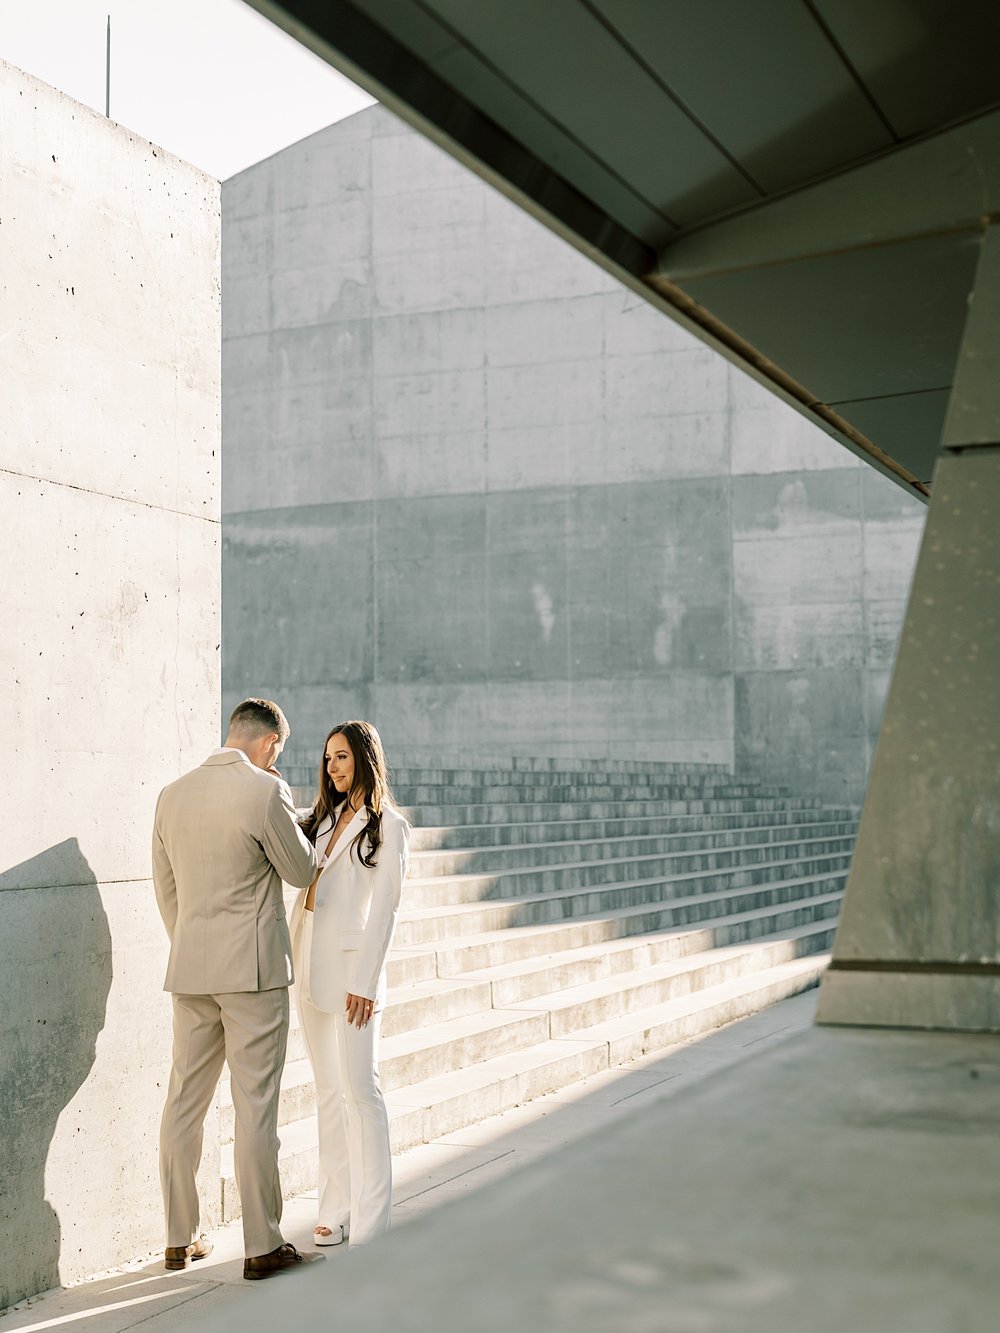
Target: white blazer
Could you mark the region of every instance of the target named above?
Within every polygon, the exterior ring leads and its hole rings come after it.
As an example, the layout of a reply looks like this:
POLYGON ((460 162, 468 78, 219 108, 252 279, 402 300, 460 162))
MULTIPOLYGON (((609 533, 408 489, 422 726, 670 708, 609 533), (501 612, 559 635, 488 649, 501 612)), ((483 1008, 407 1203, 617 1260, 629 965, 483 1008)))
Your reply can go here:
MULTIPOLYGON (((384 1006, 386 989, 386 960, 395 928, 409 856, 409 827, 404 817, 393 808, 385 808, 382 817, 382 842, 373 868, 362 864, 352 843, 370 817, 366 806, 357 811, 340 836, 320 874, 315 895, 309 976, 312 1004, 329 1013, 343 1013, 348 992, 374 1000, 376 1009, 384 1006)), ((291 935, 294 948, 303 921, 307 889, 299 891, 291 916, 291 935)), ((339 813, 339 808, 316 829, 315 844, 320 857, 339 813)))

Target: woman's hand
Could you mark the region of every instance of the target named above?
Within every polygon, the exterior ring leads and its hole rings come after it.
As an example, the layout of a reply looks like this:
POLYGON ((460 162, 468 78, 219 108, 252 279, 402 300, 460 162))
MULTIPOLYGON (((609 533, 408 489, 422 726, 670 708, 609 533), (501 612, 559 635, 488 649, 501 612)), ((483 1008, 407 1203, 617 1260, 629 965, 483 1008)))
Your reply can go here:
POLYGON ((346 1005, 347 1021, 349 1025, 354 1024, 360 1029, 367 1025, 372 1016, 374 1008, 374 1000, 348 992, 346 999, 346 1005))

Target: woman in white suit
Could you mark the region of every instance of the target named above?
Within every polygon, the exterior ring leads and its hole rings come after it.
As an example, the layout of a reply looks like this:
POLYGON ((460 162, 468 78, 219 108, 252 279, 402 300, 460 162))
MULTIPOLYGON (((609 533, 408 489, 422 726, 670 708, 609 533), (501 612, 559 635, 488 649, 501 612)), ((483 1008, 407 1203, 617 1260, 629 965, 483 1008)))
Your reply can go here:
POLYGON ((392 940, 408 858, 408 823, 392 803, 384 752, 377 730, 365 721, 351 721, 336 726, 328 736, 320 769, 318 795, 301 826, 319 853, 319 873, 309 888, 300 892, 291 917, 297 1008, 316 1084, 319 1139, 319 1208, 314 1238, 318 1245, 336 1245, 349 1237, 352 1246, 377 1238, 389 1228, 391 1201, 391 1162, 388 1118, 378 1079, 378 1042, 386 991, 386 957, 392 940))

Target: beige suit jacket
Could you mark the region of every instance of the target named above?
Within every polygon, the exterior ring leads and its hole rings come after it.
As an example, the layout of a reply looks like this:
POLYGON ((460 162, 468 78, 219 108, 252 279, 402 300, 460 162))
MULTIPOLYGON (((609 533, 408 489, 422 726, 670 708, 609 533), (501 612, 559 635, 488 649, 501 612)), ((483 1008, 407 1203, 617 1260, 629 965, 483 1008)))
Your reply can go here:
POLYGON ((153 836, 153 877, 157 901, 171 944, 164 990, 190 995, 261 991, 288 986, 292 980, 291 948, 282 895, 282 879, 297 887, 309 886, 317 870, 316 851, 300 830, 285 782, 253 766, 240 751, 226 750, 212 755, 199 767, 167 786, 158 799, 153 836))

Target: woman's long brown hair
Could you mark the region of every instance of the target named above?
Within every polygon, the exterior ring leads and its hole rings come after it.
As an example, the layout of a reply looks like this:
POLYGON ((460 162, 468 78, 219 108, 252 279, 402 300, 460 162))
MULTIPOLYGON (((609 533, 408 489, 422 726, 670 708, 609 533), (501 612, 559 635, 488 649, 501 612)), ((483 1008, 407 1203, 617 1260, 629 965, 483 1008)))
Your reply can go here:
POLYGON ((342 723, 332 728, 325 739, 319 769, 318 792, 311 811, 302 821, 303 832, 314 843, 317 829, 327 816, 331 816, 344 799, 337 791, 327 771, 326 749, 331 738, 338 733, 345 735, 355 762, 354 784, 348 798, 354 806, 356 796, 361 795, 369 813, 368 823, 355 838, 352 845, 362 863, 374 867, 382 839, 382 815, 385 807, 393 804, 386 759, 380 737, 375 727, 366 721, 355 720, 342 723), (368 853, 362 850, 361 843, 367 837, 368 853))

